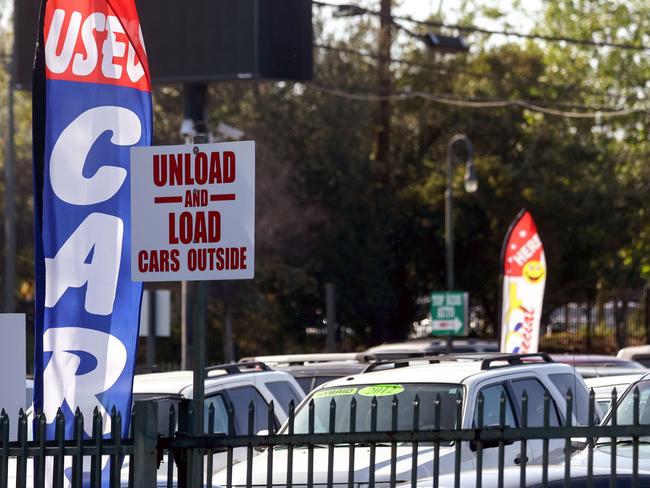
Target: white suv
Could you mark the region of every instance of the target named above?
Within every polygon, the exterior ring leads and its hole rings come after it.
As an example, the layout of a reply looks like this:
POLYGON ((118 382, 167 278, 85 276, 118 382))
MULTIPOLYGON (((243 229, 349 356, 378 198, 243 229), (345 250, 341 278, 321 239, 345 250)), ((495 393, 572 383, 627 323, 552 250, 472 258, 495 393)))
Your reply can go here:
MULTIPOLYGON (((245 436, 248 432, 248 415, 250 402, 255 406, 254 432, 258 433, 268 428, 268 406, 273 402, 275 423, 278 427, 286 421, 289 413, 288 406, 292 400, 296 406, 306 397, 293 377, 288 373, 272 370, 262 362, 242 364, 231 364, 212 366, 206 369, 204 423, 207 433, 209 405, 214 405, 214 432, 228 433, 227 405, 232 404, 233 410, 235 434, 245 436)), ((180 400, 193 398, 193 371, 177 371, 173 372, 136 375, 134 379, 133 402, 154 400, 158 405, 158 432, 166 436, 169 431, 169 409, 173 404, 176 408, 180 400)), ((226 453, 218 453, 213 456, 213 473, 223 469, 227 462, 226 453)), ((246 448, 233 449, 233 461, 236 463, 246 459, 246 448)), ((167 456, 158 468, 158 480, 166 480, 167 466, 167 456)), ((123 479, 129 469, 126 462, 123 471, 123 479)))
MULTIPOLYGON (((355 426, 357 432, 371 431, 371 402, 376 399, 376 431, 390 431, 392 424, 392 401, 397 398, 397 430, 413 430, 413 405, 416 395, 419 400, 419 430, 434 429, 434 401, 440 396, 440 429, 473 428, 478 424, 478 398, 481 393, 484 400, 482 425, 487 426, 499 425, 500 397, 505 397, 505 425, 516 426, 521 424, 521 397, 525 390, 528 396, 528 426, 543 426, 544 393, 549 392, 550 426, 565 422, 566 402, 565 395, 569 388, 574 392, 572 424, 587 424, 588 393, 582 378, 568 365, 554 363, 547 355, 493 355, 463 355, 382 363, 371 366, 372 371, 332 381, 313 391, 297 410, 294 425, 295 434, 309 433, 309 403, 314 402, 314 433, 328 433, 331 399, 336 400, 334 432, 349 432, 352 398, 356 402, 355 426), (457 399, 462 401, 460 426, 456 423, 457 399)), ((390 480, 391 462, 391 444, 377 444, 375 455, 375 482, 383 484, 390 480)), ((367 444, 356 444, 354 456, 354 483, 368 483, 371 451, 367 444)), ((349 446, 337 444, 334 448, 333 483, 347 484, 349 473, 349 446)), ((293 481, 297 486, 306 483, 308 478, 308 449, 296 447, 293 451, 293 481)), ((431 444, 420 443, 417 455, 417 478, 432 477, 434 449, 431 444)), ((397 445, 397 480, 409 481, 411 477, 412 444, 397 445)), ((276 446, 273 450, 273 484, 286 483, 287 457, 289 450, 276 446)), ((314 484, 327 483, 328 449, 315 449, 312 472, 314 484)), ((440 444, 439 463, 440 474, 453 472, 455 446, 440 444)), ((519 442, 505 446, 505 466, 520 464, 522 456, 519 442)), ((468 443, 461 443, 462 469, 475 469, 476 455, 468 443)), ((266 483, 266 460, 259 457, 254 462, 252 485, 266 483)), ((484 444, 482 465, 485 469, 498 466, 498 449, 484 444)), ((542 441, 528 441, 526 454, 529 464, 542 460, 542 441)), ((563 459, 564 441, 550 441, 550 463, 563 459)), ((239 486, 246 483, 246 462, 233 467, 233 484, 239 486)), ((226 469, 214 477, 215 484, 224 486, 226 475, 226 469)), ((286 423, 280 433, 287 433, 286 423)))
MULTIPOLYGON (((241 435, 248 434, 248 411, 251 401, 255 407, 255 416, 254 433, 267 429, 268 407, 273 400, 275 419, 278 427, 287 420, 289 403, 293 400, 296 406, 304 399, 304 393, 294 378, 288 373, 272 370, 262 362, 253 362, 212 366, 206 369, 205 390, 205 425, 207 430, 208 422, 208 410, 211 403, 215 407, 214 432, 227 432, 228 421, 227 414, 227 404, 233 404, 235 433, 241 435)), ((162 434, 168 434, 169 407, 180 400, 193 398, 193 371, 176 371, 164 373, 141 374, 134 377, 133 392, 133 402, 155 400, 158 404, 159 425, 157 430, 162 434)))

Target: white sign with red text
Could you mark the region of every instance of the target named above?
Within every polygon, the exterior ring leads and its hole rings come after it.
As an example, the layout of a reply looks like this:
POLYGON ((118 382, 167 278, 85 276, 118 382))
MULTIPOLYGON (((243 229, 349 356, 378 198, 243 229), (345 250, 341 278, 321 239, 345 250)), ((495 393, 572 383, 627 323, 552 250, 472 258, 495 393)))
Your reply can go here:
POLYGON ((253 141, 172 146, 138 147, 131 150, 132 277, 133 281, 184 281, 250 279, 254 277, 255 146, 253 141))

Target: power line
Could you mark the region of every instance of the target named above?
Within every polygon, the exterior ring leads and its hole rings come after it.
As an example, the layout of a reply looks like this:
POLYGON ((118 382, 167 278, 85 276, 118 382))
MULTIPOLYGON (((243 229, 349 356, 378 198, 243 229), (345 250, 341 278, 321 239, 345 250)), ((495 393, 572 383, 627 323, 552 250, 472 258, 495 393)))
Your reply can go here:
MULTIPOLYGON (((452 24, 443 22, 418 20, 408 16, 392 16, 393 20, 399 20, 429 27, 453 29, 465 32, 473 32, 494 35, 502 35, 508 37, 516 37, 520 38, 540 40, 548 42, 563 42, 571 44, 601 48, 607 47, 626 50, 639 51, 650 51, 650 46, 626 43, 618 43, 606 41, 599 41, 560 36, 537 34, 529 34, 506 30, 493 29, 489 29, 471 25, 452 24)), ((352 8, 356 11, 375 16, 381 16, 380 12, 355 5, 347 5, 348 8, 352 8)), ((341 5, 314 0, 313 4, 319 7, 341 8, 341 5)), ((418 35, 396 22, 396 26, 412 34, 418 35)))
MULTIPOLYGON (((479 79, 487 79, 499 81, 503 81, 504 77, 476 71, 461 69, 450 67, 441 67, 432 63, 417 62, 403 59, 391 58, 389 62, 407 66, 424 68, 429 69, 440 75, 447 75, 454 74, 463 75, 479 79)), ((612 93, 600 92, 585 87, 581 87, 566 85, 559 85, 547 82, 535 80, 535 84, 564 92, 575 93, 583 93, 587 95, 611 99, 616 98, 621 98, 621 95, 617 95, 612 93)), ((358 56, 364 58, 369 58, 377 60, 378 56, 374 53, 348 48, 323 44, 315 44, 316 48, 329 51, 336 52, 358 56)))
POLYGON ((490 98, 463 97, 455 95, 430 93, 421 91, 399 92, 386 96, 368 93, 355 93, 333 88, 325 87, 311 83, 306 86, 319 92, 351 100, 369 102, 375 102, 383 100, 402 101, 418 98, 446 105, 467 108, 483 109, 516 107, 550 115, 575 119, 596 119, 621 117, 636 114, 650 114, 649 108, 625 108, 574 106, 578 108, 585 108, 589 111, 563 110, 557 107, 564 107, 568 105, 549 101, 512 100, 508 99, 490 98))

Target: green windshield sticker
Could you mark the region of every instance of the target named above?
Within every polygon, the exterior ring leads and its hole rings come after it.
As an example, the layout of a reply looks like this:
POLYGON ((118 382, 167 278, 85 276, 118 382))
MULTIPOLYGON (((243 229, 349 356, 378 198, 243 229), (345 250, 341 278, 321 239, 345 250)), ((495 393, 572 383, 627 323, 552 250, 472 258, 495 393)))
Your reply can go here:
POLYGON ((324 398, 338 396, 342 396, 353 395, 357 392, 357 388, 336 388, 334 389, 328 389, 319 391, 314 394, 313 398, 324 398))
POLYGON ((404 387, 402 385, 392 384, 386 384, 384 385, 376 385, 368 386, 362 389, 357 393, 362 396, 374 397, 396 395, 404 391, 404 387))

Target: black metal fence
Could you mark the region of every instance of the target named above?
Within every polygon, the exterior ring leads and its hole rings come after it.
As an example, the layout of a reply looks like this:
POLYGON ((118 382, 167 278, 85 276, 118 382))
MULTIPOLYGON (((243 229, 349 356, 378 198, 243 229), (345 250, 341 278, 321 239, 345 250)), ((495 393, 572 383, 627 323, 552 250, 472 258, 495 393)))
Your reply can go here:
POLYGON ((622 347, 650 343, 650 289, 640 290, 621 290, 602 292, 593 300, 569 302, 554 308, 542 325, 540 333, 540 348, 549 352, 584 352, 614 354, 622 347))
POLYGON ((498 400, 498 412, 486 410, 488 404, 481 393, 476 400, 476 414, 469 428, 463 416, 467 407, 460 393, 447 402, 438 394, 432 404, 424 404, 418 397, 402 407, 397 396, 382 399, 375 396, 363 412, 353 397, 345 411, 349 423, 342 427, 335 398, 327 401, 327 423, 321 423, 314 400, 297 408, 290 404, 288 422, 277 430, 273 402, 263 414, 268 422, 268 432, 254 432, 260 416, 251 402, 247 412, 235 412, 232 404, 227 407, 225 419, 219 419, 213 405, 208 410, 207 432, 198 434, 192 431, 197 417, 192 403, 170 408, 168 432, 159 433, 157 405, 151 401, 135 404, 131 436, 120 438, 121 417, 113 413, 111 436, 102 437, 102 416, 94 414, 92 436, 84 436, 82 414, 76 412, 73 439, 64 439, 64 415, 57 416, 55 439, 45 440, 45 417, 37 415, 31 440, 26 415, 22 414, 17 423, 17 440, 9 441, 10 423, 7 414, 0 415, 0 488, 11 486, 64 486, 205 487, 300 486, 356 487, 365 486, 497 487, 520 486, 572 486, 573 481, 582 479, 589 486, 620 486, 623 479, 631 486, 650 486, 650 454, 646 445, 650 436, 650 386, 629 392, 619 404, 613 391, 612 410, 600 426, 594 392, 588 401, 588 425, 574 425, 574 400, 569 390, 565 408, 557 409, 548 393, 532 403, 525 392, 516 406, 511 405, 503 392, 498 400), (235 414, 246 416, 247 431, 237 432, 235 414), (508 411, 515 406, 519 416, 510 419, 508 411), (226 425, 226 432, 215 432, 215 425, 226 425), (498 418, 497 424, 483 424, 487 418, 498 418))

